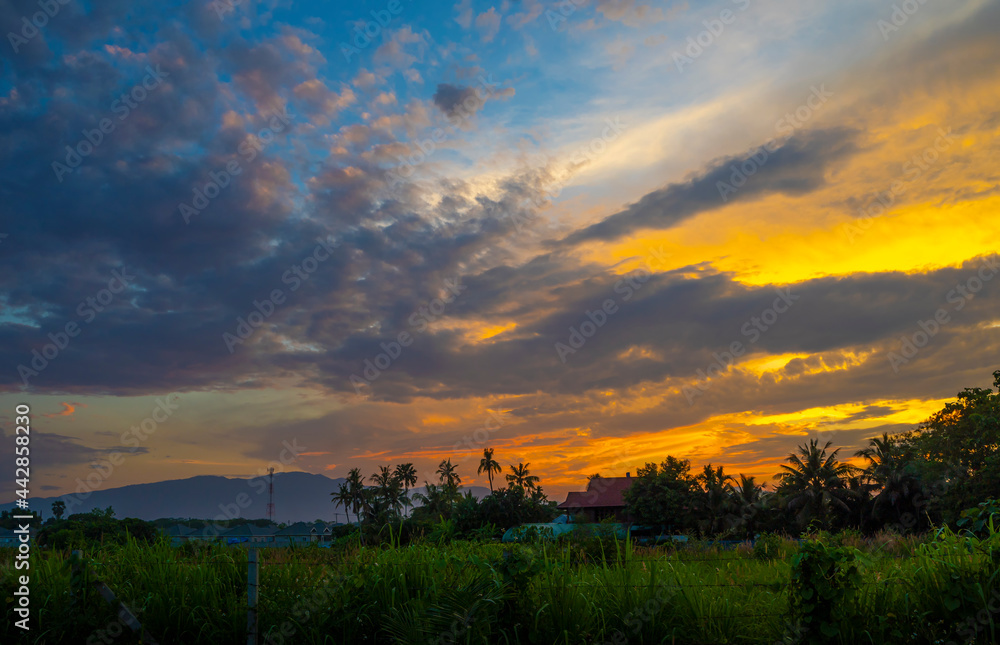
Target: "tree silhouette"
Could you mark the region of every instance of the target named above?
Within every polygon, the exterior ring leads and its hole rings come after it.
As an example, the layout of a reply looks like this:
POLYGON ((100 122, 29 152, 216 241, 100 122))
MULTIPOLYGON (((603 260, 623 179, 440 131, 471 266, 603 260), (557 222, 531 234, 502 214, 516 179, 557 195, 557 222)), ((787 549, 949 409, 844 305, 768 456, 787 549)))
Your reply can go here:
POLYGON ((711 464, 706 464, 701 475, 695 478, 702 485, 704 492, 703 498, 706 515, 702 522, 707 528, 708 533, 713 534, 718 532, 732 519, 730 515, 731 503, 731 496, 733 492, 732 477, 724 474, 723 466, 713 469, 711 464))
POLYGON ((487 475, 491 492, 493 492, 493 480, 494 474, 498 474, 502 472, 502 468, 500 464, 493 459, 494 448, 484 448, 483 455, 477 473, 481 475, 485 472, 487 475))
POLYGON ((820 447, 814 438, 809 443, 799 446, 797 453, 792 453, 787 459, 788 464, 781 464, 782 471, 775 477, 780 483, 779 490, 789 510, 797 511, 796 518, 802 528, 815 519, 824 527, 829 527, 831 509, 849 511, 846 501, 852 494, 846 487, 846 480, 857 470, 851 465, 838 461, 837 456, 839 449, 826 453, 832 442, 820 447))
POLYGON ((886 433, 879 437, 871 438, 866 448, 857 451, 856 456, 864 458, 868 463, 863 475, 867 478, 866 487, 868 491, 879 490, 872 501, 871 516, 883 520, 892 515, 896 521, 913 506, 912 500, 921 492, 921 484, 915 466, 908 458, 903 447, 886 433))
MULTIPOLYGON (((345 516, 351 508, 354 502, 354 497, 349 485, 346 481, 340 484, 338 491, 331 493, 332 501, 336 506, 342 506, 345 510, 345 516)), ((349 523, 349 516, 348 516, 347 519, 349 523)))
POLYGON ((413 464, 411 463, 404 463, 397 466, 395 470, 395 475, 401 482, 404 488, 404 494, 408 492, 409 488, 417 483, 417 473, 413 464))
POLYGON ((534 489, 541 478, 530 474, 528 467, 531 463, 519 463, 517 467, 510 465, 511 474, 506 475, 506 480, 510 488, 519 488, 526 491, 530 491, 534 489))

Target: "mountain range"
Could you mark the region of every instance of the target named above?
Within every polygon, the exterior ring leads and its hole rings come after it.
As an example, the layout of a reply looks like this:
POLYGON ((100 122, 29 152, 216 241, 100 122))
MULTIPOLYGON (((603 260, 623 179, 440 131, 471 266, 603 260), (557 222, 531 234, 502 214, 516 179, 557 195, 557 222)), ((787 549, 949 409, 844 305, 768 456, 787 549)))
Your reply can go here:
MULTIPOLYGON (((165 518, 222 519, 259 519, 267 516, 268 489, 266 477, 243 479, 218 476, 198 476, 190 478, 132 485, 91 492, 86 498, 75 494, 44 498, 29 498, 31 508, 46 517, 52 516, 51 503, 61 499, 68 505, 64 516, 112 506, 118 518, 133 517, 145 520, 165 518)), ((343 507, 332 505, 330 495, 344 482, 343 478, 332 479, 323 475, 303 472, 290 472, 274 474, 274 518, 277 523, 320 520, 345 522, 348 518, 343 507)), ((471 491, 479 499, 489 494, 489 489, 481 486, 462 487, 462 492, 471 491)), ((14 510, 15 503, 0 505, 0 510, 14 510)), ((424 487, 410 489, 410 495, 426 492, 424 487)))

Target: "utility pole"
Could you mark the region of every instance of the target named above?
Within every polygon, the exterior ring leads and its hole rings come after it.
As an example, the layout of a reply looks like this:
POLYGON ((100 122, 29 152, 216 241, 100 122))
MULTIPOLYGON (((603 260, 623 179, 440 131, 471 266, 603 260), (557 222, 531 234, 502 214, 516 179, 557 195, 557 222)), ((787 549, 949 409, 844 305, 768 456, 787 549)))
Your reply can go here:
POLYGON ((268 469, 269 477, 269 500, 266 509, 267 518, 272 524, 274 521, 274 502, 273 495, 274 491, 273 482, 274 467, 268 469))

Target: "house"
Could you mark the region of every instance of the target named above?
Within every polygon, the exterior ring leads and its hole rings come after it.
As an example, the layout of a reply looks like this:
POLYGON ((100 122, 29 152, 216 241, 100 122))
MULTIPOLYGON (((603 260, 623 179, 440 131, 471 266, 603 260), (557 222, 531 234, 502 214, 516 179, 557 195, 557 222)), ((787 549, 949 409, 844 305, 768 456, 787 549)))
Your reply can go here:
POLYGON ((14 547, 18 545, 18 537, 13 531, 13 530, 0 527, 0 547, 14 547))
MULTIPOLYGON (((21 543, 21 535, 14 530, 0 527, 0 547, 18 547, 21 543)), ((37 538, 38 532, 37 528, 29 527, 29 536, 32 544, 37 538)))
POLYGON ((275 535, 277 541, 289 544, 305 544, 313 542, 330 542, 331 538, 331 526, 323 522, 296 522, 283 529, 279 530, 275 535))
POLYGON ((174 525, 161 530, 162 535, 169 538, 173 546, 178 546, 192 539, 198 539, 197 531, 189 526, 178 524, 174 525))
POLYGON ((234 527, 222 533, 220 537, 225 540, 227 544, 251 543, 256 544, 262 544, 273 543, 275 539, 276 528, 270 527, 263 527, 247 524, 234 527))
POLYGON ((613 518, 619 522, 630 522, 631 520, 625 509, 624 493, 633 483, 629 473, 624 477, 595 477, 588 482, 586 492, 569 492, 566 500, 556 507, 565 511, 567 515, 583 513, 589 522, 597 522, 607 518, 613 518))

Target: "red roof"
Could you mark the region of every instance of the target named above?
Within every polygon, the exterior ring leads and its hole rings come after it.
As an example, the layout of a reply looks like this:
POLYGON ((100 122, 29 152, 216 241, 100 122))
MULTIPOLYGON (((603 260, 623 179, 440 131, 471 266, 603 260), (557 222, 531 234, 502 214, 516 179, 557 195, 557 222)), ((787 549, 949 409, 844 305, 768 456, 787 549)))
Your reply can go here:
POLYGON ((557 506, 563 509, 605 507, 625 507, 623 492, 629 488, 633 480, 629 477, 602 477, 589 480, 586 492, 569 492, 565 501, 557 506))

